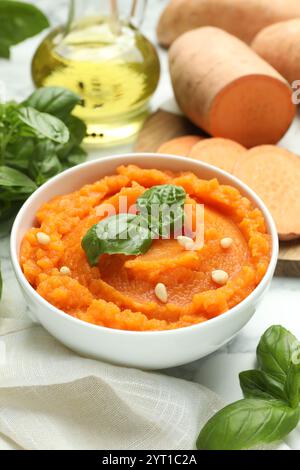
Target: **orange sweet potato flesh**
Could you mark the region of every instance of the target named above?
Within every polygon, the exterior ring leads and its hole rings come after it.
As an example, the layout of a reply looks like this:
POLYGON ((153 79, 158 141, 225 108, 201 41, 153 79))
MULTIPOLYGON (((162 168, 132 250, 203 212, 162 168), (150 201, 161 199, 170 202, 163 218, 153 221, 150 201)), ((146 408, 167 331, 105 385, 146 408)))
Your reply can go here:
POLYGON ((222 29, 236 36, 245 42, 250 43, 256 34, 265 27, 271 24, 300 16, 300 0, 195 0, 171 0, 161 15, 157 28, 157 34, 160 44, 167 47, 182 34, 192 29, 204 26, 214 26, 222 29))
POLYGON ((203 27, 185 33, 172 44, 169 53, 170 72, 174 91, 178 104, 182 110, 192 122, 213 136, 231 139, 248 148, 259 145, 277 143, 288 129, 295 115, 295 106, 292 102, 290 85, 276 70, 256 54, 253 50, 240 40, 220 29, 212 27, 203 27), (210 46, 199 48, 202 43, 210 46))
POLYGON ((199 136, 193 135, 185 135, 187 136, 182 136, 171 140, 166 142, 159 146, 157 150, 158 153, 172 154, 177 155, 188 156, 192 148, 199 142, 204 140, 204 138, 199 136))
POLYGON ((284 76, 289 83, 300 79, 300 17, 292 20, 281 22, 267 27, 260 31, 254 39, 252 43, 252 47, 257 53, 274 67, 278 72, 284 76))
POLYGON ((266 145, 257 147, 248 151, 244 157, 238 160, 234 170, 234 175, 238 177, 252 188, 262 199, 271 212, 275 221, 280 240, 289 240, 300 237, 300 187, 299 183, 300 179, 300 158, 286 150, 278 147, 266 145))
POLYGON ((236 164, 238 159, 243 157, 247 149, 241 145, 233 141, 228 139, 218 138, 212 138, 210 139, 205 139, 193 146, 188 156, 190 157, 215 166, 227 172, 232 173, 233 169, 236 164))

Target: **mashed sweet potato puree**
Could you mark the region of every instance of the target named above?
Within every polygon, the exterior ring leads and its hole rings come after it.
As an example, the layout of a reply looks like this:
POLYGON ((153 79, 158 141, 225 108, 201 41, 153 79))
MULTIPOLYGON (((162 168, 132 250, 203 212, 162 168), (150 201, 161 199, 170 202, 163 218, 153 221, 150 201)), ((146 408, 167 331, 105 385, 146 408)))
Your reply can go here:
POLYGON ((240 302, 251 293, 265 274, 270 258, 270 242, 262 213, 234 188, 230 186, 220 185, 216 179, 210 181, 202 180, 191 173, 173 174, 155 169, 149 170, 130 165, 118 167, 116 175, 106 177, 93 184, 86 185, 74 193, 57 197, 42 206, 36 216, 38 224, 27 232, 21 245, 20 262, 26 278, 42 297, 58 308, 79 319, 102 326, 128 330, 159 330, 183 327, 201 322, 221 314, 240 302), (188 251, 174 239, 167 240, 163 239, 155 240, 147 253, 137 256, 103 254, 97 266, 91 267, 81 246, 81 240, 91 226, 100 221, 98 209, 103 202, 113 204, 118 212, 119 195, 126 195, 131 205, 147 188, 162 184, 175 184, 183 187, 192 202, 204 204, 204 247, 195 251, 188 251), (168 296, 167 303, 162 303, 154 293, 157 282, 166 285, 168 296), (224 270, 229 276, 225 285, 218 285, 212 278, 213 270, 224 270), (41 232, 49 236, 49 243, 41 244, 36 235, 41 232), (220 242, 224 237, 232 239, 231 247, 223 249, 220 242), (59 271, 62 266, 70 269, 66 275, 59 271))

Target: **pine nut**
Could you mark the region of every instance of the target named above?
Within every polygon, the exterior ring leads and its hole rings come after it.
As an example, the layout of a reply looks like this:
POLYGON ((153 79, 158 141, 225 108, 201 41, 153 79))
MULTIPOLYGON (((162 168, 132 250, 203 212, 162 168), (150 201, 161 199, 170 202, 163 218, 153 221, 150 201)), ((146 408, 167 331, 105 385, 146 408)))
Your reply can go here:
POLYGON ((226 237, 220 240, 220 244, 222 248, 227 249, 232 245, 233 241, 233 239, 229 237, 226 237))
POLYGON ((51 241, 50 236, 43 232, 38 232, 36 235, 37 240, 40 244, 45 245, 46 245, 51 241))
POLYGON ((70 275, 71 273, 71 272, 68 266, 62 266, 60 269, 60 273, 66 275, 70 275))
POLYGON ((155 287, 155 294, 156 296, 161 302, 166 303, 168 299, 168 294, 166 286, 162 283, 158 283, 155 287))
POLYGON ((177 239, 178 242, 184 249, 189 250, 193 248, 194 244, 194 242, 192 238, 185 236, 178 236, 177 239))
POLYGON ((212 280, 216 283, 220 285, 225 285, 227 282, 229 277, 227 272, 222 270, 213 270, 211 274, 212 280))

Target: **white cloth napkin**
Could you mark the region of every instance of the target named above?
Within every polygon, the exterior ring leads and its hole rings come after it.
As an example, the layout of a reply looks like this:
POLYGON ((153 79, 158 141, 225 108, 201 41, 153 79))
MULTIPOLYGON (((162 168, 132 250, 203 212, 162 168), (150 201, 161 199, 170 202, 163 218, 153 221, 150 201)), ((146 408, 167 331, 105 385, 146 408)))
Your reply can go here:
POLYGON ((212 392, 197 384, 158 373, 154 373, 119 367, 81 357, 66 348, 49 335, 42 327, 33 324, 26 320, 1 317, 0 322, 0 338, 1 350, 0 373, 0 449, 17 448, 32 449, 193 449, 200 428, 215 411, 222 406, 222 401, 212 392))
MULTIPOLYGON (((127 449, 131 450, 140 449, 149 450, 194 449, 198 433, 209 417, 215 413, 223 404, 222 400, 213 393, 201 385, 160 373, 146 372, 107 364, 79 356, 63 346, 47 333, 43 328, 32 323, 26 319, 1 317, 0 322, 0 449, 54 450, 63 449, 95 449, 100 450, 127 449)), ((286 445, 280 444, 279 449, 287 449, 286 445)))

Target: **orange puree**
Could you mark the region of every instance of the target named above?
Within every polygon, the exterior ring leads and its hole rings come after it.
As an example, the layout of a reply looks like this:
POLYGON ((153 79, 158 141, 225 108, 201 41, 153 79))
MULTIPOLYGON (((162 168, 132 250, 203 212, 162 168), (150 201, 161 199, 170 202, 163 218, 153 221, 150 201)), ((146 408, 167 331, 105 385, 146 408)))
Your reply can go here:
POLYGON ((37 213, 37 226, 30 229, 24 237, 21 248, 20 263, 27 279, 42 297, 58 308, 77 318, 99 325, 126 330, 157 330, 178 328, 198 323, 221 314, 240 302, 251 293, 265 274, 270 259, 270 243, 262 213, 257 209, 233 187, 220 185, 217 180, 201 180, 191 173, 175 174, 154 169, 148 170, 130 165, 117 168, 117 175, 106 177, 93 184, 86 185, 74 193, 58 197, 43 205, 37 213), (102 204, 112 203, 119 211, 119 195, 127 196, 130 206, 149 186, 167 184, 181 185, 185 190, 190 202, 204 204, 204 247, 194 251, 185 250, 176 240, 155 239, 147 253, 138 256, 114 255, 102 255, 97 266, 91 267, 81 246, 81 240, 89 228, 108 214, 99 212, 102 204), (157 283, 165 284, 168 294, 167 304, 160 302, 153 291, 157 283), (224 270, 229 276, 227 283, 221 286, 212 281, 213 270, 224 270), (37 232, 44 232, 50 236, 50 242, 46 244, 38 243, 37 232), (230 247, 225 249, 220 246, 220 239, 230 237, 233 241, 230 247), (61 266, 67 266, 70 270, 69 274, 60 273, 61 266))

